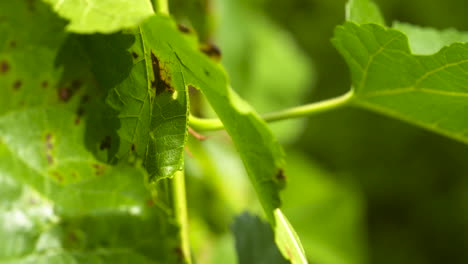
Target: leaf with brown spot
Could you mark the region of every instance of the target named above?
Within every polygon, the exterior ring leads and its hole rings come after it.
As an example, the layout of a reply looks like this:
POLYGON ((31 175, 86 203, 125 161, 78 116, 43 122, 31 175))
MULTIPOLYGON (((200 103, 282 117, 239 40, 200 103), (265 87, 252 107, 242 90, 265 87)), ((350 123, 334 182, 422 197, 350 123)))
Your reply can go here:
POLYGON ((99 149, 101 150, 110 149, 111 147, 112 138, 110 136, 106 136, 101 143, 99 149))
POLYGON ((178 24, 177 27, 180 32, 187 34, 191 33, 193 31, 190 28, 182 24, 178 24))
POLYGON ((22 82, 19 80, 18 80, 14 82, 13 85, 13 89, 15 90, 19 90, 22 85, 22 82))
POLYGON ((72 96, 73 95, 73 91, 71 89, 64 87, 66 88, 60 88, 58 91, 58 96, 60 100, 64 102, 68 102, 72 96))
POLYGON ((1 61, 0 64, 0 74, 4 74, 9 71, 10 67, 10 66, 7 61, 1 61))
POLYGON ((200 50, 205 54, 214 60, 214 61, 219 62, 221 59, 221 51, 219 48, 219 47, 212 43, 206 43, 201 45, 200 50))
MULTIPOLYGON (((107 102, 117 111, 122 125, 118 131, 120 141, 115 144, 119 147, 116 157, 121 160, 131 156, 141 157, 145 167, 151 176, 149 181, 172 177, 183 165, 184 147, 187 136, 187 113, 188 109, 187 92, 187 86, 180 72, 180 65, 174 62, 174 55, 169 44, 161 37, 166 33, 158 32, 159 25, 154 25, 151 20, 142 24, 139 30, 133 31, 131 36, 136 39, 135 43, 127 49, 127 55, 132 64, 128 77, 112 89, 107 102), (132 57, 133 52, 140 55, 136 64, 132 57)), ((97 61, 110 60, 115 56, 105 51, 108 45, 102 45, 101 52, 93 53, 92 57, 97 61)), ((174 24, 173 26, 174 33, 180 34, 174 24)))
POLYGON ((156 90, 156 95, 159 95, 164 92, 167 92, 171 94, 175 91, 171 84, 170 83, 170 77, 168 74, 168 70, 162 67, 159 60, 151 50, 151 56, 152 68, 153 76, 154 80, 151 81, 151 87, 156 90))

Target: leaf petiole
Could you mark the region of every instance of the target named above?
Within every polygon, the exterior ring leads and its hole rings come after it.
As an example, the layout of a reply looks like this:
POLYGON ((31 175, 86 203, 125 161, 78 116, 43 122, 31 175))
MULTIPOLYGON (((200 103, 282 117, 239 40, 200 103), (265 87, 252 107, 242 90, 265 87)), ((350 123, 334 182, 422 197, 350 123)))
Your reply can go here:
POLYGON ((169 15, 169 7, 168 0, 152 0, 155 13, 160 14, 169 15))
MULTIPOLYGON (((262 119, 266 122, 273 122, 288 119, 305 117, 335 109, 348 105, 352 98, 354 94, 354 90, 352 89, 346 93, 337 97, 296 107, 291 108, 275 112, 265 114, 261 115, 262 119)), ((220 120, 215 118, 211 119, 200 118, 190 115, 189 120, 189 125, 193 128, 197 130, 202 130, 206 131, 213 130, 220 130, 224 129, 224 126, 220 120)))

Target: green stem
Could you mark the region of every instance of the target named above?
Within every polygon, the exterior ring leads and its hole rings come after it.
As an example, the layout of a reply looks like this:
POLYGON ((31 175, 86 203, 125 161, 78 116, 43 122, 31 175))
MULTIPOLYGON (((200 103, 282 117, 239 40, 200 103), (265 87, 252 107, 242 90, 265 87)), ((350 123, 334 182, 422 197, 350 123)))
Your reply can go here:
POLYGON ((152 0, 155 13, 160 14, 169 15, 169 7, 168 0, 152 0))
MULTIPOLYGON (((330 99, 318 102, 283 110, 276 112, 269 113, 261 115, 262 119, 267 122, 273 122, 288 119, 304 117, 310 116, 319 113, 324 112, 342 107, 348 104, 353 97, 353 89, 344 94, 340 96, 330 99)), ((220 130, 224 128, 222 122, 218 119, 204 119, 195 117, 191 115, 189 121, 190 126, 196 130, 200 131, 215 130, 220 130)))
POLYGON ((184 171, 179 171, 175 173, 171 183, 172 183, 173 201, 173 209, 175 216, 177 222, 180 227, 180 232, 181 250, 184 258, 187 264, 191 264, 190 242, 189 238, 188 225, 188 219, 186 197, 185 178, 184 171))

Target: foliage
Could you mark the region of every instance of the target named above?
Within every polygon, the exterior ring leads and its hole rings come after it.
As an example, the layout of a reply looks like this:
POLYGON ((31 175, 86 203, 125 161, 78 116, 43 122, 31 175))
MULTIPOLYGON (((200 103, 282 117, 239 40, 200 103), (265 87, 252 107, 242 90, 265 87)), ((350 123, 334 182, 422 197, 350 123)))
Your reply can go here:
MULTIPOLYGON (((349 0, 346 5, 346 22, 335 29, 332 43, 344 59, 351 74, 350 89, 340 89, 344 96, 264 116, 256 112, 275 111, 300 104, 314 83, 321 84, 320 55, 315 63, 309 59, 305 48, 297 43, 281 24, 281 18, 268 14, 269 1, 220 1, 215 5, 208 0, 170 1, 174 16, 170 17, 164 7, 167 1, 128 1, 20 0, 0 3, 0 237, 6 242, 0 244, 0 262, 5 263, 241 263, 371 263, 378 259, 401 261, 412 248, 411 242, 400 247, 394 255, 386 250, 385 238, 398 241, 398 233, 392 234, 384 227, 377 231, 385 233, 375 246, 366 242, 365 213, 366 197, 372 214, 372 198, 388 192, 372 184, 373 196, 360 184, 354 167, 347 165, 337 170, 320 163, 320 156, 308 156, 303 152, 315 147, 323 157, 330 155, 349 164, 348 157, 333 154, 333 150, 349 146, 351 157, 361 157, 358 151, 373 151, 374 147, 351 142, 354 127, 340 133, 349 137, 327 145, 328 137, 303 131, 304 120, 290 120, 270 128, 266 121, 310 115, 346 106, 387 115, 468 144, 467 110, 468 34, 453 29, 439 30, 397 22, 388 28, 377 4, 366 0, 349 0), (190 127, 211 129, 222 125, 226 132, 206 132, 207 141, 190 127), (269 225, 256 216, 245 212, 233 220, 231 236, 227 227, 233 217, 246 209, 264 215, 269 225), (299 147, 292 144, 302 136, 323 142, 299 147), (220 14, 220 27, 215 27, 214 12, 220 14), (286 144, 287 158, 276 137, 286 144), (223 53, 211 42, 218 39, 223 53), (220 119, 196 119, 193 115, 220 119)), ((406 259, 416 263, 430 263, 427 257, 414 254, 406 259)), ((414 140, 405 135, 398 147, 414 140)), ((288 4, 284 4, 274 7, 286 12, 288 4)), ((448 200, 465 201, 467 196, 457 197, 448 200)), ((379 171, 386 169, 379 164, 375 168, 379 171)), ((440 216, 434 214, 432 218, 435 223, 440 216)))

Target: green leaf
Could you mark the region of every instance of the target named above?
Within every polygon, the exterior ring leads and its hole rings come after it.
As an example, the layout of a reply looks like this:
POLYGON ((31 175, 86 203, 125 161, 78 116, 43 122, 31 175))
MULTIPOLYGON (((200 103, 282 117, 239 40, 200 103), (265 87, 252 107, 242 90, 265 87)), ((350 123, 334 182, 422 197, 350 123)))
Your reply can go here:
POLYGON ((266 264, 280 264, 291 263, 283 258, 274 241, 274 235, 270 226, 266 223, 262 222, 260 218, 246 212, 236 218, 232 226, 232 230, 235 236, 238 259, 238 264, 247 264, 251 263, 266 264))
POLYGON ((121 126, 118 130, 120 140, 116 158, 121 159, 128 158, 135 154, 143 159, 145 167, 153 180, 172 177, 175 172, 183 168, 183 153, 187 135, 187 113, 188 109, 187 90, 181 73, 180 66, 174 56, 171 45, 161 34, 166 34, 167 30, 158 23, 153 23, 149 20, 136 29, 127 34, 117 34, 109 36, 95 36, 84 38, 83 42, 87 49, 89 56, 93 58, 93 71, 102 85, 111 91, 107 101, 109 105, 117 111, 121 126))
POLYGON ((131 211, 115 210, 102 211, 94 214, 71 217, 66 217, 57 214, 52 204, 30 188, 11 179, 0 175, 0 182, 7 183, 6 189, 2 184, 3 190, 15 191, 16 197, 6 197, 2 194, 2 203, 0 207, 0 236, 9 243, 0 243, 0 262, 5 263, 137 263, 143 264, 166 263, 178 263, 178 256, 174 250, 176 246, 170 226, 165 225, 158 214, 146 209, 146 204, 142 204, 131 211))
POLYGON ((150 0, 132 0, 134 1, 120 0, 116 1, 110 0, 90 0, 86 1, 76 0, 42 0, 49 3, 55 12, 71 22, 67 26, 68 31, 79 33, 112 33, 124 29, 134 27, 138 25, 154 13, 150 0))
MULTIPOLYGON (((0 84, 6 89, 1 89, 0 136, 0 236, 9 242, 0 245, 0 263, 11 263, 179 263, 182 257, 178 250, 180 243, 178 237, 179 228, 173 221, 173 215, 165 202, 154 205, 144 180, 148 175, 135 158, 129 163, 107 163, 119 148, 119 142, 116 131, 120 124, 116 112, 106 105, 105 100, 109 87, 97 85, 96 79, 115 77, 110 75, 98 76, 91 72, 92 63, 81 46, 85 41, 80 37, 64 33, 65 23, 49 10, 47 5, 39 1, 17 1, 10 3, 0 3, 0 32, 0 84), (20 80, 22 85, 15 85, 16 80, 20 80)), ((121 39, 110 45, 124 56, 128 42, 121 39)), ((158 193, 161 197, 166 194, 162 188, 158 193)), ((121 71, 121 79, 129 71, 121 71)))
POLYGON ((0 8, 6 27, 1 27, 3 48, 0 53, 0 59, 3 69, 0 80, 2 87, 9 87, 0 91, 2 101, 0 115, 0 170, 2 174, 19 180, 55 202, 55 206, 65 214, 77 214, 117 206, 128 207, 149 199, 143 180, 145 173, 140 169, 127 166, 114 167, 105 163, 106 157, 111 150, 111 140, 113 136, 113 124, 108 110, 103 103, 103 91, 94 86, 89 72, 86 58, 74 40, 63 32, 64 22, 51 12, 46 4, 36 1, 32 7, 26 1, 15 1, 14 12, 5 12, 6 8, 0 8), (36 13, 39 20, 32 19, 31 13, 36 13), (122 185, 113 183, 117 176, 122 185), (96 125, 100 125, 100 129, 93 129, 96 125), (89 115, 94 112, 102 115, 89 115))
POLYGON ((455 43, 442 49, 434 55, 421 56, 412 54, 409 46, 407 37, 399 31, 372 24, 360 25, 349 23, 336 29, 333 42, 350 67, 355 95, 352 103, 359 106, 395 117, 440 133, 455 139, 468 143, 468 116, 464 113, 468 112, 468 93, 466 84, 468 83, 468 43, 455 43))
POLYGON ((377 5, 371 1, 367 0, 349 0, 346 5, 346 20, 354 22, 360 24, 369 23, 373 23, 381 25, 385 24, 384 18, 383 18, 377 5))
POLYGON ((261 202, 270 221, 275 229, 276 239, 284 256, 294 255, 293 263, 306 263, 297 237, 287 223, 279 208, 280 204, 279 191, 285 184, 285 180, 282 169, 284 164, 282 149, 269 130, 267 126, 248 104, 244 101, 228 86, 226 77, 222 68, 208 57, 199 51, 192 39, 177 30, 176 26, 168 17, 154 16, 141 26, 142 32, 149 32, 153 30, 158 33, 159 40, 166 49, 160 55, 170 61, 169 69, 179 69, 179 73, 172 76, 183 81, 184 87, 192 86, 200 88, 222 121, 234 142, 261 202), (284 230, 288 232, 276 232, 284 230), (286 254, 287 250, 292 254, 286 254))
POLYGON ((57 94, 57 90, 63 70, 55 66, 55 59, 66 38, 66 34, 62 32, 65 22, 56 17, 45 4, 37 3, 32 10, 26 1, 1 1, 0 6, 0 15, 3 21, 0 25, 0 88, 0 114, 30 106, 43 106, 58 103, 60 98, 57 94))
POLYGON ((78 126, 74 124, 75 115, 59 107, 51 108, 45 109, 33 108, 8 114, 0 117, 0 155, 1 159, 0 170, 2 174, 19 180, 23 183, 32 187, 42 195, 52 200, 63 214, 80 214, 108 208, 129 208, 137 204, 143 203, 150 199, 149 194, 144 185, 144 171, 126 166, 120 166, 114 167, 96 160, 83 144, 85 131, 84 126, 78 126))

